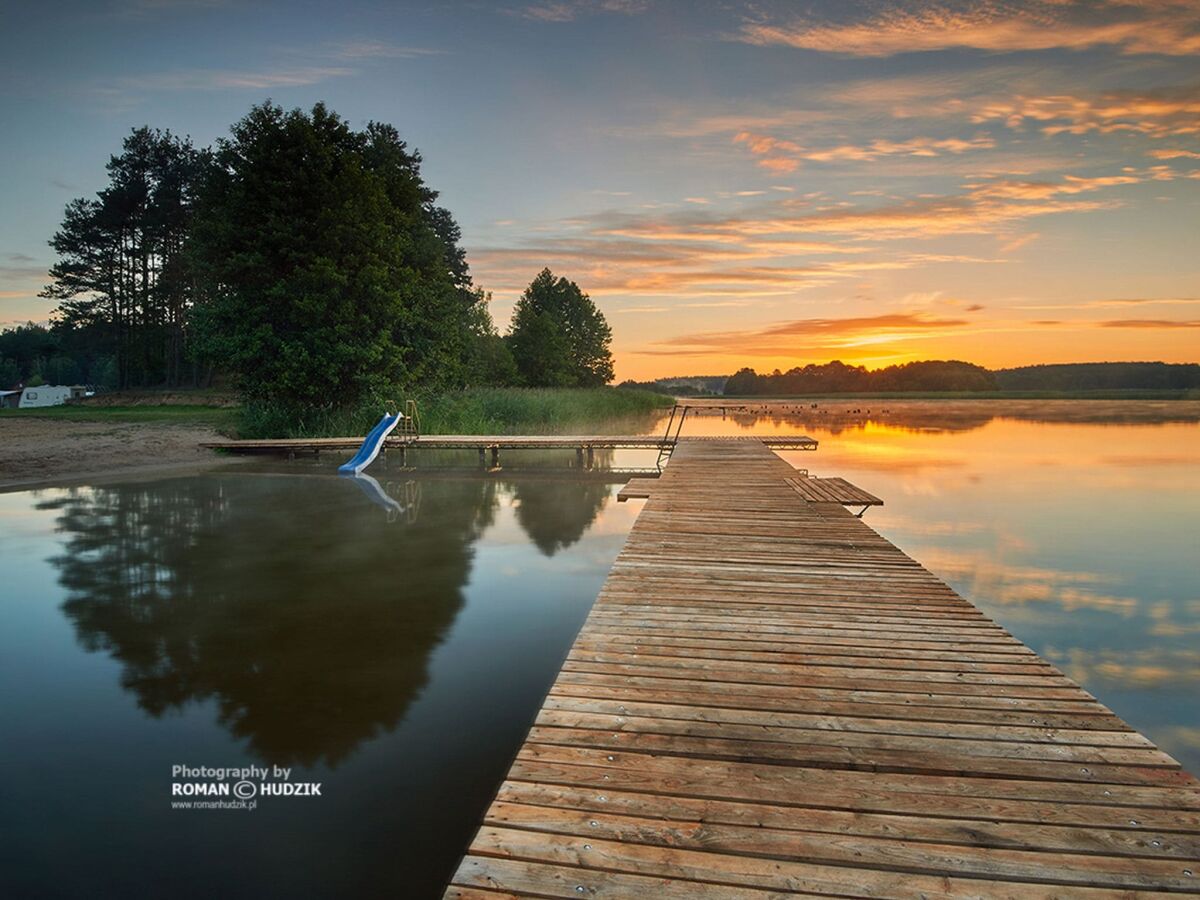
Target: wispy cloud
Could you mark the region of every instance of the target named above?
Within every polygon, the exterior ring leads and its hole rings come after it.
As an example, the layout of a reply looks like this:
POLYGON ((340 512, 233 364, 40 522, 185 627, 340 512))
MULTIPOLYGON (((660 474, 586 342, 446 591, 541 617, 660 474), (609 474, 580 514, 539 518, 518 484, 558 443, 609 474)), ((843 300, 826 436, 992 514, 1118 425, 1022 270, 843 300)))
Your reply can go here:
POLYGON ((969 139, 918 137, 898 141, 878 139, 865 144, 845 144, 824 148, 806 148, 792 141, 749 131, 740 131, 732 137, 735 144, 744 144, 751 153, 762 157, 757 164, 770 171, 789 172, 798 168, 801 160, 816 162, 872 162, 884 156, 936 157, 945 153, 958 154, 971 150, 990 149, 995 147, 995 142, 989 135, 978 135, 969 139))
POLYGON ((1173 148, 1171 149, 1157 149, 1148 151, 1148 155, 1154 158, 1163 160, 1178 159, 1182 158, 1191 159, 1200 159, 1200 152, 1192 151, 1183 149, 1173 148))
POLYGON ((1048 304, 1022 304, 1014 305, 1013 309, 1028 310, 1102 309, 1135 306, 1158 305, 1200 305, 1200 298, 1182 297, 1170 297, 1166 298, 1120 298, 1084 301, 1065 304, 1060 303, 1048 304))
POLYGON ((659 356, 704 356, 718 354, 733 354, 744 357, 766 357, 818 355, 837 353, 883 342, 889 343, 933 336, 970 325, 970 320, 959 318, 940 318, 917 312, 904 312, 861 317, 800 319, 783 322, 758 330, 740 330, 686 334, 655 342, 651 347, 637 351, 640 355, 659 356))
POLYGON ((346 60, 391 58, 408 59, 444 55, 447 51, 441 49, 389 43, 385 41, 369 39, 344 41, 333 45, 332 56, 346 60))
POLYGON ((945 264, 995 264, 1002 259, 954 253, 887 249, 894 240, 928 241, 949 236, 982 235, 1009 236, 1021 223, 1046 216, 1114 209, 1116 200, 1073 197, 1126 183, 1132 176, 1121 176, 1110 182, 1102 176, 1048 183, 976 182, 962 194, 864 205, 837 203, 813 208, 813 198, 792 195, 770 200, 757 199, 747 208, 729 212, 706 205, 663 211, 605 211, 544 226, 567 237, 550 238, 518 238, 511 246, 469 247, 473 266, 481 282, 500 297, 517 292, 544 265, 574 272, 597 296, 651 296, 693 300, 705 297, 780 297, 881 272, 918 269, 945 264))
POLYGON ((230 0, 121 0, 114 7, 117 14, 129 18, 142 18, 157 14, 179 11, 213 9, 230 6, 230 0))
POLYGON ((1188 320, 1146 319, 1124 319, 1100 322, 1101 327, 1112 328, 1160 329, 1189 329, 1200 328, 1200 320, 1188 320))
POLYGON ((744 23, 738 36, 744 42, 760 45, 780 45, 840 55, 875 57, 953 49, 972 49, 993 52, 1011 52, 1058 49, 1081 50, 1108 45, 1126 54, 1190 55, 1200 50, 1200 8, 1186 3, 1126 3, 1098 4, 1092 0, 1031 0, 1003 3, 978 1, 969 3, 905 4, 858 21, 834 22, 800 18, 784 22, 756 21, 744 23))
POLYGON ((634 15, 644 12, 649 6, 648 0, 550 0, 550 2, 540 2, 519 7, 511 11, 524 18, 549 23, 559 23, 570 22, 583 16, 601 13, 613 13, 627 15, 634 15))
POLYGON ((1099 190, 1103 188, 1140 183, 1143 179, 1135 174, 1088 177, 1067 175, 1059 182, 1000 180, 969 185, 973 197, 983 200, 988 199, 1042 200, 1062 195, 1072 195, 1099 190))
POLYGON ((1110 91, 1093 96, 1065 94, 1042 96, 1018 96, 1010 100, 988 101, 971 113, 971 121, 977 123, 999 121, 1016 130, 1032 123, 1044 134, 1135 133, 1158 139, 1200 133, 1200 84, 1143 90, 1110 91))
POLYGON ((352 68, 328 66, 303 66, 261 70, 230 70, 208 69, 179 70, 122 78, 119 82, 121 87, 155 91, 196 90, 251 89, 255 90, 307 86, 334 78, 346 77, 355 73, 352 68))

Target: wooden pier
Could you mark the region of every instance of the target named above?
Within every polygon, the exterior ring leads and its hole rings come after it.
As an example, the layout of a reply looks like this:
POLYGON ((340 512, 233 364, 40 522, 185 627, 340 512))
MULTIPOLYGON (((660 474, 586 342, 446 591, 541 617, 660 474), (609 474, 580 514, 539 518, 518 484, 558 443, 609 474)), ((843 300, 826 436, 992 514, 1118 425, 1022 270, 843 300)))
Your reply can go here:
POLYGON ((807 499, 787 481, 797 473, 759 441, 682 441, 640 513, 626 544, 445 895, 459 900, 504 897, 764 898, 795 894, 853 897, 1102 898, 1200 892, 1200 783, 1140 733, 833 500, 807 499))
MULTIPOLYGON (((390 438, 383 445, 388 449, 402 448, 427 449, 574 449, 580 447, 591 447, 595 449, 660 449, 673 447, 678 439, 641 435, 422 435, 390 438)), ((336 451, 357 450, 362 443, 362 437, 337 437, 331 438, 268 439, 256 440, 227 440, 201 443, 201 447, 235 453, 274 453, 336 451)), ((732 438, 698 435, 685 437, 683 441, 728 441, 758 443, 771 449, 792 450, 815 450, 819 444, 815 439, 801 435, 732 438)))

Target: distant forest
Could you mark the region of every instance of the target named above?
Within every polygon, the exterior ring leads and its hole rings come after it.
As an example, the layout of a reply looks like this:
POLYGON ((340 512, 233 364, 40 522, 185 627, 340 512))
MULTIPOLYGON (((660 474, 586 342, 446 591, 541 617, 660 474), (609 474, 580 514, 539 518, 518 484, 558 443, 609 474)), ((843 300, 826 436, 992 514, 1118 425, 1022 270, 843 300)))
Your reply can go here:
POLYGON ((709 394, 777 396, 807 394, 917 392, 1073 391, 1132 390, 1186 390, 1200 388, 1200 364, 1171 364, 1160 362, 1115 362, 1041 365, 992 370, 968 362, 953 361, 919 361, 873 370, 836 361, 762 374, 745 367, 731 376, 691 376, 661 379, 650 382, 624 382, 624 386, 648 388, 682 395, 709 394))

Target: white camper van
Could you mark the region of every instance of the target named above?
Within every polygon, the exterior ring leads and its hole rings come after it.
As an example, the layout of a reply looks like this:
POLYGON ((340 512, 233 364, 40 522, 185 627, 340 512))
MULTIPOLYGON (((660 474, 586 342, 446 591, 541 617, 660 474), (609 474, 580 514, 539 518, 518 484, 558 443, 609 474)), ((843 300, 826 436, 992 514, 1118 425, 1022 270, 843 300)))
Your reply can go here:
POLYGON ((77 399, 85 396, 87 392, 84 386, 70 386, 42 385, 35 387, 26 387, 22 392, 18 408, 31 408, 61 405, 69 399, 77 399))

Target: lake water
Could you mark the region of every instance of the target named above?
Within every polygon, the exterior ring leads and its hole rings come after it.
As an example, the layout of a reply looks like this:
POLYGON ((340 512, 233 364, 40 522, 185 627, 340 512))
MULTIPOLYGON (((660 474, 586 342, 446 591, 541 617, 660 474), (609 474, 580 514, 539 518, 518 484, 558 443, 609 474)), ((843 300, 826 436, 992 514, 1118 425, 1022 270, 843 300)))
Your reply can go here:
POLYGON ((435 896, 471 837, 624 540, 637 508, 615 503, 612 479, 426 477, 380 472, 381 485, 403 508, 382 508, 354 483, 329 474, 329 464, 275 464, 195 476, 0 495, 0 771, 0 897, 435 896), (257 810, 172 809, 172 765, 238 767, 252 764, 290 767, 290 782, 321 782, 321 797, 263 797, 257 810))
MULTIPOLYGON (((0 896, 436 896, 508 766, 641 505, 615 503, 616 476, 572 470, 575 454, 506 454, 500 474, 470 471, 470 456, 417 459, 417 468, 373 467, 379 485, 332 477, 333 460, 239 464, 190 475, 0 495, 0 896), (287 766, 291 783, 321 783, 321 797, 265 797, 254 810, 172 808, 172 775, 172 765, 239 767, 287 766)), ((822 442, 818 452, 783 454, 815 475, 843 475, 887 501, 865 519, 1194 770, 1200 765, 1200 404, 1005 404, 851 401, 724 416, 718 411, 688 419, 684 434, 808 433, 822 442)), ((600 455, 600 464, 652 465, 654 453, 627 451, 600 455)))

